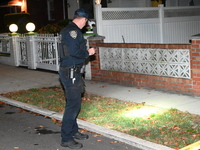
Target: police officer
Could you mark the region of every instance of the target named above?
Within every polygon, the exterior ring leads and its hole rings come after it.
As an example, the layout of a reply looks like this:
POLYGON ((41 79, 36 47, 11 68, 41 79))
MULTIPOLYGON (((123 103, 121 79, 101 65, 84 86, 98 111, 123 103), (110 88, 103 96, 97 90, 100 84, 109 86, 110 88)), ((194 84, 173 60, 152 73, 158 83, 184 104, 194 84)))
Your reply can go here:
POLYGON ((66 104, 65 111, 63 117, 61 131, 61 138, 62 136, 61 146, 70 148, 75 149, 80 149, 83 145, 75 140, 76 139, 81 140, 88 139, 88 135, 80 133, 78 130, 77 120, 77 116, 80 110, 81 104, 81 97, 84 87, 82 76, 84 63, 85 59, 91 55, 95 54, 95 48, 86 49, 86 41, 83 36, 81 30, 86 24, 88 18, 88 14, 86 10, 81 8, 75 11, 74 17, 72 21, 64 28, 60 31, 61 36, 60 53, 60 66, 59 75, 65 91, 66 97, 66 104))

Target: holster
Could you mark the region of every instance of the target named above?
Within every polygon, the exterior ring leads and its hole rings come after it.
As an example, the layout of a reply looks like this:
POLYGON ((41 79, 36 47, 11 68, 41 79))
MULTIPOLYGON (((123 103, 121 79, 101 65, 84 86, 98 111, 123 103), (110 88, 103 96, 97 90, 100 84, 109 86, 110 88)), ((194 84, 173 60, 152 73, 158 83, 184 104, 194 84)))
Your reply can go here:
POLYGON ((71 78, 71 79, 75 78, 75 74, 80 74, 84 73, 84 68, 82 67, 60 67, 60 71, 61 70, 66 72, 66 78, 71 78))

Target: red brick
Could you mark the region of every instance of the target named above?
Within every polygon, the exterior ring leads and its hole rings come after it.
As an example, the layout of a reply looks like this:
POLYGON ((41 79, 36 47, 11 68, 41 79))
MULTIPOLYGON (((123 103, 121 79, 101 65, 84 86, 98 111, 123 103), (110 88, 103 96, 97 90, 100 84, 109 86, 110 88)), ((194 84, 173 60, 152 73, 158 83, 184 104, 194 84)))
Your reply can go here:
POLYGON ((200 90, 200 86, 196 85, 195 85, 192 87, 196 90, 200 90))
POLYGON ((200 44, 200 40, 196 40, 195 42, 196 44, 200 44))
POLYGON ((196 44, 195 44, 190 47, 195 49, 197 48, 200 48, 200 45, 196 44))

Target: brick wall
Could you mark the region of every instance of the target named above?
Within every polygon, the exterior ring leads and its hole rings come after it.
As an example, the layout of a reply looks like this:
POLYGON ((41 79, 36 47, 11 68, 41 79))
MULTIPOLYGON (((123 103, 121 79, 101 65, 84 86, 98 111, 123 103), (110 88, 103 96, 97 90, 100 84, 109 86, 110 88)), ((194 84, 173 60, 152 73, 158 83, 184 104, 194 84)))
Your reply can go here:
POLYGON ((190 44, 139 44, 117 43, 104 43, 103 38, 99 38, 98 40, 94 38, 89 38, 89 46, 91 47, 95 47, 97 48, 97 52, 94 59, 91 62, 91 68, 92 80, 100 81, 119 84, 125 85, 129 85, 140 87, 150 88, 177 93, 187 94, 192 95, 200 95, 200 39, 193 39, 190 44), (174 78, 168 77, 159 76, 147 75, 121 72, 102 70, 100 69, 100 65, 99 52, 98 47, 125 47, 142 48, 146 48, 179 49, 190 49, 191 63, 191 79, 174 78))

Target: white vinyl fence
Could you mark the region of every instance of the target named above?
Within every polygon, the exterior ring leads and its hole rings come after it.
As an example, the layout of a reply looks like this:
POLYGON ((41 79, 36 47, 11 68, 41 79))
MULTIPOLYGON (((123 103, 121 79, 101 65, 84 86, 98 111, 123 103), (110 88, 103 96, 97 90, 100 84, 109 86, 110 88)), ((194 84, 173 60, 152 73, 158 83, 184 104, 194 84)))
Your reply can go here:
POLYGON ((102 8, 101 5, 95 5, 95 15, 97 31, 99 35, 105 36, 105 42, 110 43, 163 43, 167 44, 169 43, 173 44, 177 43, 181 44, 182 43, 190 43, 190 36, 200 33, 200 6, 176 7, 163 7, 163 5, 159 5, 159 7, 130 8, 102 8))

